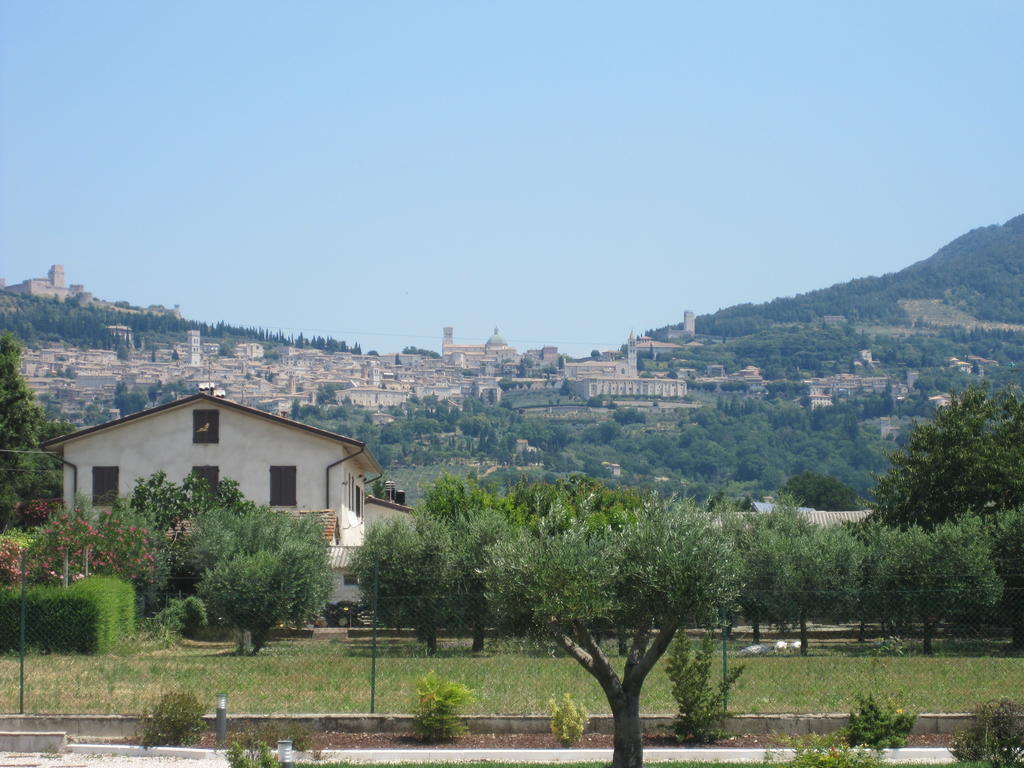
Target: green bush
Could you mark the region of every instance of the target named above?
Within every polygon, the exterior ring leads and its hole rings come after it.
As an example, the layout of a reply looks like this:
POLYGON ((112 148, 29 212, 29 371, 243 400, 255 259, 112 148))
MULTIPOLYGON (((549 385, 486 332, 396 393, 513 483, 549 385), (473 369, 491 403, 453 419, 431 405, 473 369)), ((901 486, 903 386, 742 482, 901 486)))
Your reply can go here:
POLYGON ((879 753, 862 747, 852 747, 845 743, 841 733, 831 734, 812 734, 795 739, 792 743, 795 754, 793 758, 787 765, 796 768, 881 768, 883 760, 879 753))
POLYGON ((308 727, 300 724, 288 723, 265 723, 231 734, 230 743, 240 745, 247 755, 252 758, 258 758, 260 743, 273 746, 282 740, 291 740, 294 750, 302 752, 313 752, 313 731, 308 727))
POLYGON ((95 631, 98 652, 110 651, 119 640, 133 633, 136 625, 136 605, 134 589, 131 584, 118 578, 109 576, 92 576, 69 586, 68 593, 77 596, 83 596, 96 606, 98 616, 95 631))
POLYGON ((176 691, 163 694, 155 705, 143 713, 139 741, 145 747, 159 746, 189 746, 198 742, 200 737, 207 729, 206 723, 203 717, 204 708, 195 694, 189 691, 176 691))
POLYGON ((445 680, 432 671, 417 681, 416 688, 417 699, 414 705, 414 727, 416 735, 424 741, 437 741, 451 739, 463 734, 467 729, 465 725, 459 718, 460 710, 473 700, 472 692, 462 684, 445 680))
MULTIPOLYGON (((132 633, 135 627, 135 595, 131 585, 114 577, 92 576, 66 588, 55 586, 37 586, 26 591, 26 634, 28 647, 43 653, 102 653, 110 651, 122 638, 132 633)), ((20 622, 21 600, 20 589, 0 592, 0 652, 18 651, 20 642, 20 622)))
POLYGON ((248 509, 210 509, 196 517, 190 541, 191 564, 202 577, 197 589, 210 614, 237 632, 239 653, 256 654, 268 641, 271 628, 279 624, 300 625, 315 618, 325 602, 331 587, 331 575, 326 556, 327 545, 319 522, 308 516, 296 518, 275 509, 253 507, 248 509))
POLYGON ((262 742, 258 743, 251 749, 247 749, 237 742, 232 742, 229 747, 227 757, 230 768, 278 768, 278 761, 267 744, 262 742))
POLYGON ((578 743, 582 738, 588 719, 588 714, 582 706, 575 702, 569 693, 565 693, 561 702, 556 701, 553 697, 549 702, 549 708, 551 713, 550 728, 552 732, 563 747, 568 747, 578 743))
POLYGON ((685 632, 680 632, 669 652, 667 664, 667 673, 672 685, 672 694, 678 709, 671 728, 680 742, 709 741, 719 737, 721 732, 718 727, 725 715, 725 701, 729 690, 743 671, 743 665, 733 667, 724 681, 712 683, 712 662, 715 648, 712 633, 705 633, 698 648, 694 650, 685 632))
POLYGON ((892 701, 879 701, 871 694, 857 697, 858 706, 850 715, 849 725, 842 732, 850 746, 865 746, 878 749, 904 746, 916 719, 916 715, 896 706, 892 701))
POLYGON ((1024 765, 1024 705, 1008 699, 987 701, 976 709, 971 727, 956 734, 951 745, 951 753, 959 762, 987 762, 994 766, 1005 767, 1024 765))
POLYGON ((158 623, 172 633, 189 637, 194 637, 200 630, 208 625, 208 620, 205 605, 200 598, 193 595, 183 599, 173 599, 168 602, 167 606, 154 617, 158 623))

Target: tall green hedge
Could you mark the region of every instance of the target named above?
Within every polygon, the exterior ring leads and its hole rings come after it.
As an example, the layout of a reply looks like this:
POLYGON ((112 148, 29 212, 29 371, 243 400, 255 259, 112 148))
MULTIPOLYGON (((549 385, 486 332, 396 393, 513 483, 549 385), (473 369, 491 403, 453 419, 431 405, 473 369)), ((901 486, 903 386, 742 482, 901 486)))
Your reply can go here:
MULTIPOLYGON (((27 589, 26 614, 26 644, 31 650, 46 653, 59 652, 100 653, 110 651, 119 639, 133 631, 135 624, 135 595, 132 585, 114 577, 93 576, 76 583, 67 589, 57 586, 40 586, 27 589)), ((0 652, 18 651, 20 644, 21 591, 16 588, 0 592, 0 652)))

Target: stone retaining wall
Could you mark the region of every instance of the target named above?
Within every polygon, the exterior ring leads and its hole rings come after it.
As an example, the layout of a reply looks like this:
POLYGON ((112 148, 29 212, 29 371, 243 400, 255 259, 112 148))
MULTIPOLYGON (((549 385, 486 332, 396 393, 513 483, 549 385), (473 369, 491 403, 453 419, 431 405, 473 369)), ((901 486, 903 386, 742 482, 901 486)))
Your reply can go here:
MULTIPOLYGON (((132 739, 139 730, 140 720, 138 716, 116 715, 0 715, 0 732, 65 732, 70 740, 96 739, 132 739)), ((229 729, 245 728, 267 723, 295 722, 315 731, 400 733, 412 732, 412 715, 339 714, 333 715, 306 714, 286 715, 266 715, 232 714, 228 713, 229 729)), ((769 715, 736 715, 725 718, 724 731, 736 734, 777 732, 791 734, 824 733, 833 731, 846 725, 849 717, 844 714, 773 714, 769 715)), ((472 733, 548 733, 550 719, 545 716, 470 715, 463 718, 472 733)), ((968 713, 925 713, 918 716, 913 733, 951 733, 965 728, 971 718, 968 713)), ((612 733, 611 715, 595 715, 590 718, 588 732, 612 733)), ((642 716, 644 730, 651 730, 670 725, 672 717, 668 715, 642 716)), ((214 715, 206 717, 211 731, 214 726, 214 715)))

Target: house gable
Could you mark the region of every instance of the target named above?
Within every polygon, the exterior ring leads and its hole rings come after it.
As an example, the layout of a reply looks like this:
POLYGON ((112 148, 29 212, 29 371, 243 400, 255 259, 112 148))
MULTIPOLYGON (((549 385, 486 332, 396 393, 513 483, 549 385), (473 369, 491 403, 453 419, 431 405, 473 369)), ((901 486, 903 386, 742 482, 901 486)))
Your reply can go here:
POLYGON ((300 509, 344 509, 352 495, 349 490, 361 485, 366 474, 382 471, 364 443, 221 399, 200 394, 102 425, 85 429, 49 441, 43 446, 62 455, 66 463, 65 501, 70 503, 76 492, 92 495, 92 467, 119 467, 119 494, 129 494, 136 481, 162 470, 173 482, 180 482, 197 466, 208 476, 235 479, 244 495, 259 504, 272 504, 300 509))

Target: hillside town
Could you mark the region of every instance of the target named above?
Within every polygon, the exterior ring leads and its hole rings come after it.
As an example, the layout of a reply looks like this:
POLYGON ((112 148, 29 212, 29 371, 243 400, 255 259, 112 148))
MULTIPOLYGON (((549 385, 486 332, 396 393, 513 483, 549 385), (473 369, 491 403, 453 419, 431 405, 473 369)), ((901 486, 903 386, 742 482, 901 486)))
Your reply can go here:
MULTIPOLYGON (((53 403, 66 418, 78 423, 122 416, 113 406, 95 414, 96 403, 111 403, 118 388, 156 393, 169 384, 177 384, 180 395, 202 390, 216 391, 241 404, 273 413, 288 413, 294 403, 316 405, 348 403, 371 410, 379 423, 391 420, 387 408, 404 404, 409 398, 435 397, 458 406, 466 397, 497 405, 506 391, 545 391, 591 398, 621 398, 668 402, 685 399, 690 387, 737 390, 752 398, 763 397, 768 383, 758 367, 750 365, 731 372, 719 364, 673 370, 640 371, 639 357, 655 359, 687 345, 701 345, 693 312, 685 310, 683 324, 660 340, 630 332, 622 348, 594 352, 589 358, 574 360, 550 345, 521 351, 506 341, 497 327, 483 343, 456 341, 454 327, 443 328, 439 353, 418 349, 392 353, 338 351, 246 341, 231 344, 203 339, 199 330, 188 331, 177 341, 154 343, 136 339, 129 324, 108 326, 110 349, 86 349, 54 344, 25 350, 21 372, 34 392, 53 403)), ((901 399, 914 384, 914 371, 899 382, 879 368, 870 350, 862 350, 850 366, 854 372, 804 380, 805 394, 810 408, 828 407, 843 398, 886 393, 901 399)), ((63 300, 71 299, 121 308, 120 304, 99 301, 81 285, 66 285, 63 265, 52 265, 47 276, 0 288, 9 292, 63 300)), ((949 367, 980 373, 999 362, 982 358, 952 359, 949 367)), ((181 314, 178 306, 170 310, 160 306, 141 311, 181 314)))

